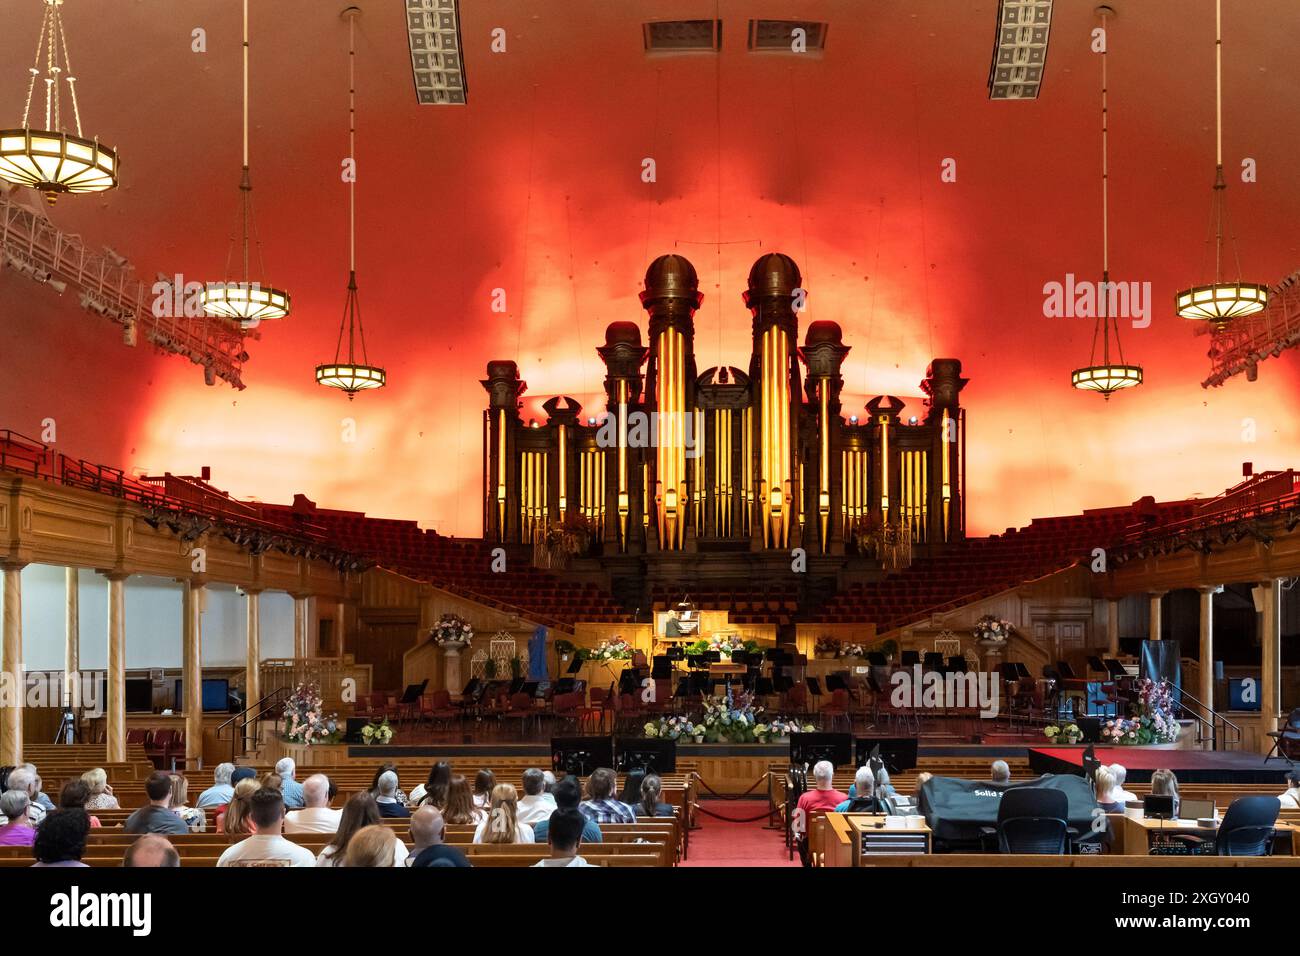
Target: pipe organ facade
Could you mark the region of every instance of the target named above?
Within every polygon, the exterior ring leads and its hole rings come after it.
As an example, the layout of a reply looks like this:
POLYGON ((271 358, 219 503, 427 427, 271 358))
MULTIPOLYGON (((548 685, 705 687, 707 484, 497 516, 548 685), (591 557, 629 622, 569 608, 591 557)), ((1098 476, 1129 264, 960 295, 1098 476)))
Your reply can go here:
POLYGON ((527 545, 556 530, 579 535, 582 554, 625 555, 710 550, 787 551, 798 546, 811 555, 868 554, 885 533, 930 553, 964 536, 964 413, 958 401, 964 384, 959 359, 933 359, 921 383, 926 407, 903 419, 904 402, 890 395, 871 398, 860 414, 845 414, 841 367, 850 350, 836 322, 813 321, 798 345, 799 306, 804 296, 798 267, 789 257, 773 252, 755 262, 742 298, 752 317, 752 350, 747 370, 726 366, 696 372, 693 319, 702 300, 694 267, 680 255, 664 255, 650 264, 640 301, 649 318, 646 344, 636 322, 611 322, 598 353, 605 366, 605 409, 585 417, 576 399, 555 396, 543 404, 546 420, 523 422, 520 399, 526 388, 513 361, 490 361, 483 385, 490 396, 484 419, 484 531, 488 540, 527 545))

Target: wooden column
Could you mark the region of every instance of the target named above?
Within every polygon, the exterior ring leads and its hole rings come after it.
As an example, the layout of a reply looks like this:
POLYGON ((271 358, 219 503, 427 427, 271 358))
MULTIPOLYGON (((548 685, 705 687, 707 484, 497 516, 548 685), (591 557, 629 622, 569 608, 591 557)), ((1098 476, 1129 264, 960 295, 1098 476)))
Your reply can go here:
POLYGON ((1260 745, 1263 752, 1272 746, 1272 740, 1267 734, 1278 729, 1281 697, 1280 692, 1280 603, 1281 591, 1280 582, 1273 578, 1257 584, 1263 595, 1261 626, 1262 671, 1260 745))
POLYGON ((246 707, 253 707, 261 697, 260 690, 260 597, 261 591, 256 589, 245 589, 247 601, 246 648, 246 675, 245 679, 246 707))
POLYGON ((1200 675, 1198 695, 1204 706, 1214 710, 1214 693, 1215 683, 1214 676, 1213 607, 1213 598, 1216 588, 1212 587, 1201 587, 1197 589, 1200 597, 1199 630, 1199 649, 1200 675))
POLYGON ((63 699, 65 706, 69 707, 79 703, 77 695, 80 668, 79 659, 79 569, 68 566, 65 570, 65 655, 63 699))
POLYGON ((1108 655, 1113 658, 1119 656, 1119 600, 1110 598, 1107 602, 1107 623, 1108 655))
POLYGON ((1162 640, 1162 616, 1161 601, 1166 591, 1150 592, 1149 640, 1162 640))
POLYGON ((181 579, 182 589, 182 635, 183 639, 182 660, 183 709, 185 721, 186 744, 185 748, 186 770, 190 771, 201 767, 203 744, 201 606, 203 597, 204 585, 189 579, 181 579))
POLYGON ((294 658, 301 660, 309 657, 309 643, 308 639, 310 616, 309 596, 294 594, 294 658))
POLYGON ((21 595, 21 578, 22 564, 7 563, 3 565, 3 635, 2 658, 3 676, 9 687, 0 704, 0 763, 11 766, 23 763, 23 705, 25 694, 25 678, 23 663, 21 595))
POLYGON ((109 763, 120 763, 126 761, 126 742, 124 686, 125 682, 125 626, 124 587, 127 575, 119 573, 104 573, 107 580, 108 617, 107 636, 107 699, 105 703, 105 720, 107 749, 106 758, 109 763))
POLYGON ((345 642, 347 607, 345 601, 339 600, 336 605, 333 656, 341 658, 345 652, 345 642))

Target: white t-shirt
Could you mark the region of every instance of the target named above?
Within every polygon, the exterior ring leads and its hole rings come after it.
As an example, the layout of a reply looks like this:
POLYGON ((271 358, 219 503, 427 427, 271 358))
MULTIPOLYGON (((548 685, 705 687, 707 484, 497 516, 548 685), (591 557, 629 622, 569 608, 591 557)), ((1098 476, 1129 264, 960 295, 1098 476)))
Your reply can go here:
POLYGON ((542 793, 537 795, 526 795, 519 799, 517 805, 517 817, 520 824, 534 825, 543 820, 547 820, 557 808, 554 798, 551 794, 542 793))
POLYGON ((1300 809, 1300 798, 1297 797, 1300 795, 1300 789, 1288 789, 1278 797, 1281 808, 1288 809, 1300 809))
POLYGON ((534 864, 533 867, 552 867, 556 868, 567 867, 592 867, 597 866, 588 862, 582 856, 576 856, 568 860, 560 859, 544 859, 534 864))
POLYGON ((252 867, 259 866, 282 867, 312 867, 316 865, 316 860, 309 850, 294 843, 277 834, 254 834, 232 845, 222 853, 217 863, 217 867, 252 867))
POLYGON ((342 809, 320 808, 306 808, 288 812, 284 819, 284 832, 289 834, 298 833, 336 833, 341 819, 342 809))
MULTIPOLYGON (((518 821, 516 828, 515 838, 511 842, 518 844, 532 844, 536 842, 532 826, 518 821)), ((477 824, 472 842, 476 844, 483 844, 487 826, 491 818, 487 817, 477 824)))
MULTIPOLYGON (((315 860, 315 867, 333 867, 341 864, 341 859, 336 860, 333 846, 326 846, 315 860)), ((394 848, 394 858, 392 866, 397 867, 405 867, 407 864, 409 852, 404 843, 400 839, 395 841, 394 848)))

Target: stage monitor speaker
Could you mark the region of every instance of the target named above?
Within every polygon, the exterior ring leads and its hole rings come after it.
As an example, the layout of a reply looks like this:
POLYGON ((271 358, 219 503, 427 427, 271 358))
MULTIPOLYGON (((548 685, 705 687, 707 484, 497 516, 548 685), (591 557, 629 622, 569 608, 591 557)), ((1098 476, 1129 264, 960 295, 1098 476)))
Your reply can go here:
POLYGON ((1083 739, 1085 743, 1099 743, 1101 731, 1101 717, 1080 716, 1074 720, 1083 734, 1083 739))
POLYGON ((852 757, 852 737, 847 733, 801 732, 789 734, 790 763, 794 768, 806 765, 810 768, 821 760, 829 760, 836 768, 844 768, 851 765, 852 757))
POLYGON ((676 761, 677 741, 669 739, 634 738, 620 738, 617 743, 614 769, 628 773, 635 772, 662 775, 676 772, 676 761))
POLYGON ((556 774, 570 774, 583 777, 588 776, 594 770, 601 767, 612 768, 614 764, 614 749, 613 738, 609 736, 572 736, 551 738, 552 768, 556 774))
POLYGON ((368 718, 348 717, 346 723, 346 727, 344 739, 346 743, 353 744, 361 744, 365 742, 361 730, 371 722, 368 718))

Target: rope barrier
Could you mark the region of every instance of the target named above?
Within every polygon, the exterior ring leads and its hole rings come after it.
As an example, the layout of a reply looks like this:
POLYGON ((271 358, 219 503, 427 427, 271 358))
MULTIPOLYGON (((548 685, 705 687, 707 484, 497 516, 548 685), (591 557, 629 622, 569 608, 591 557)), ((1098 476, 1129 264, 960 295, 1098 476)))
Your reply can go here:
POLYGON ((766 773, 759 778, 743 793, 739 795, 728 795, 720 794, 711 788, 703 779, 698 772, 693 771, 692 775, 699 784, 704 789, 712 796, 718 799, 731 801, 743 799, 751 794, 758 787, 768 780, 770 772, 766 773))

